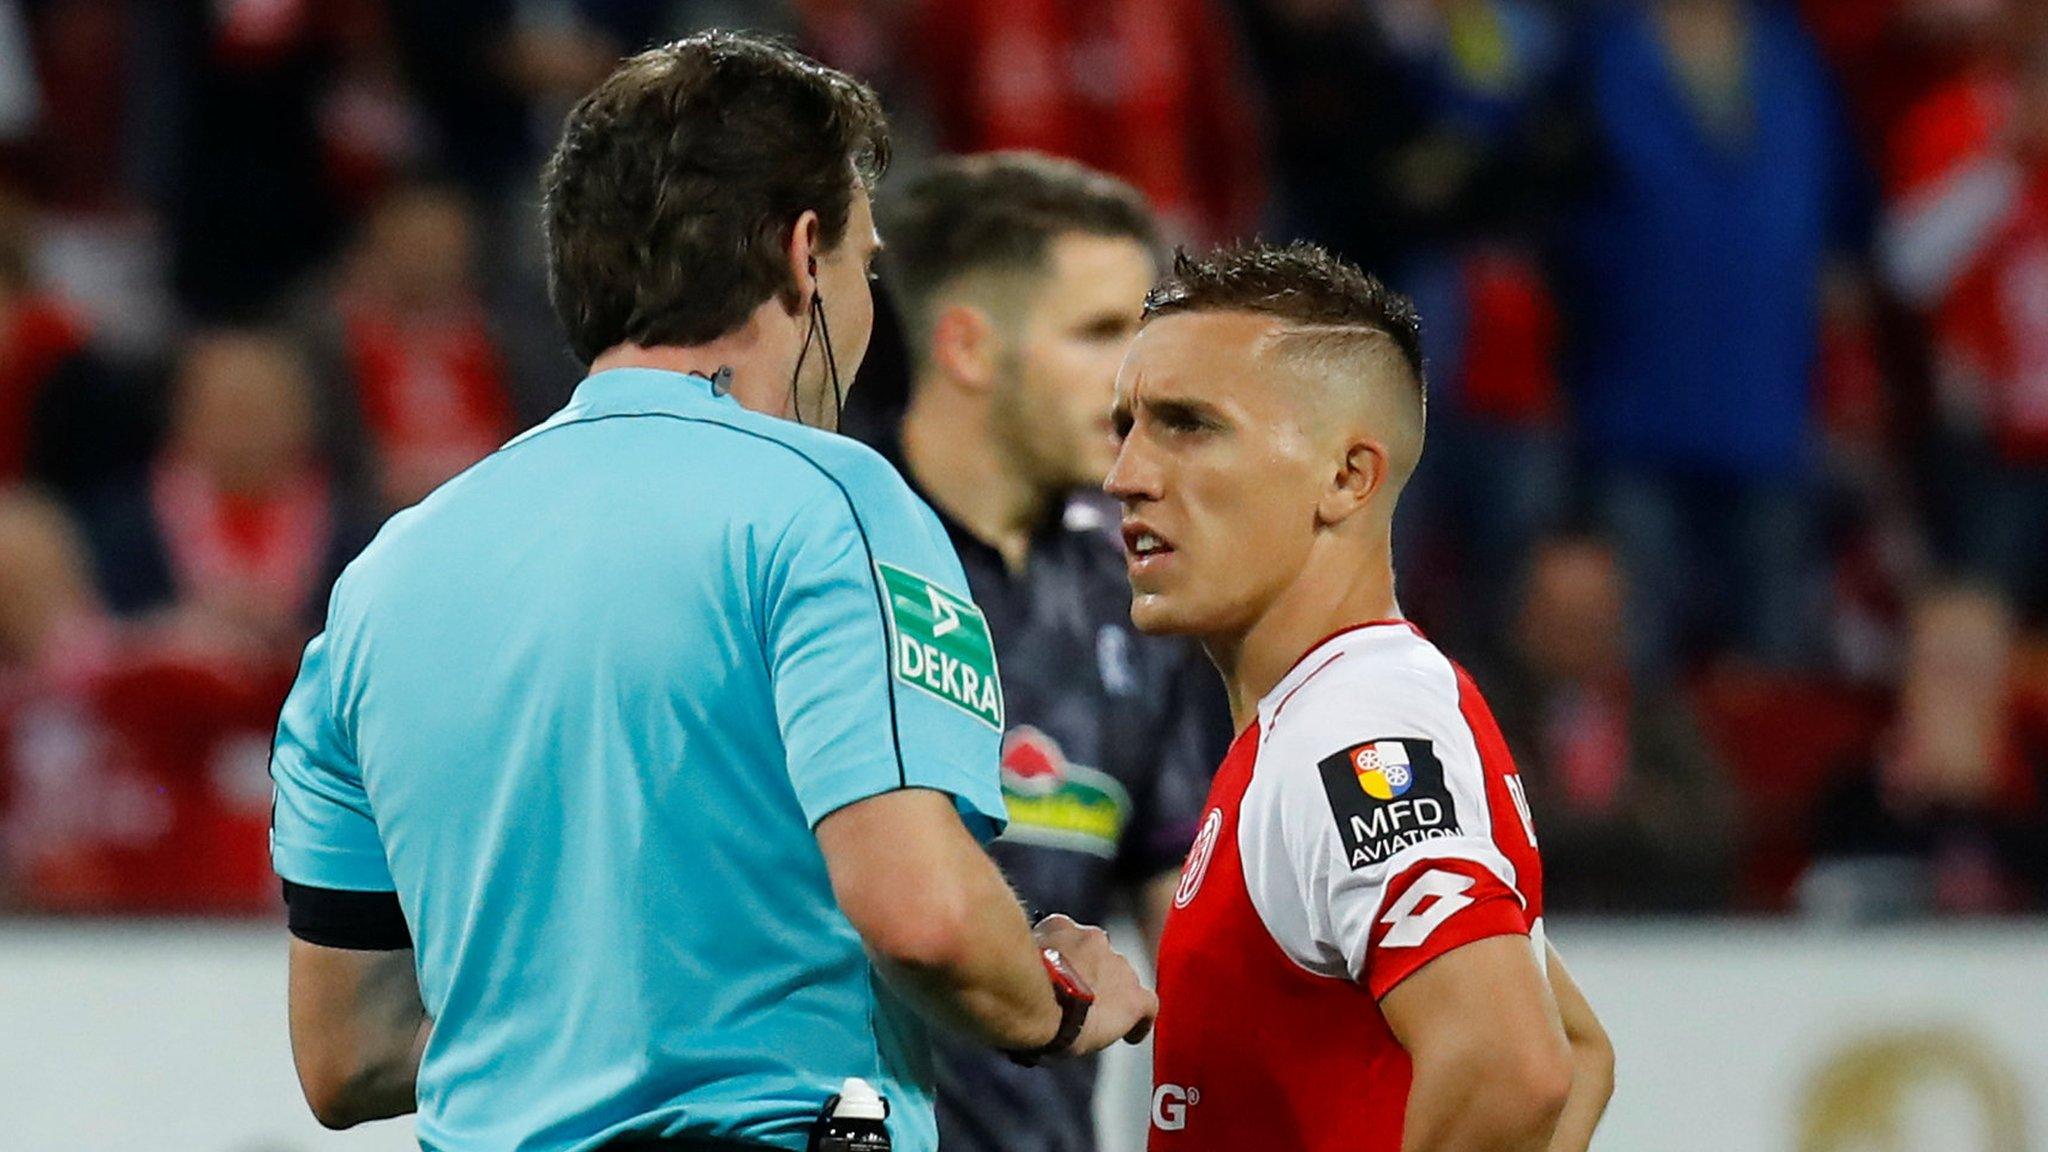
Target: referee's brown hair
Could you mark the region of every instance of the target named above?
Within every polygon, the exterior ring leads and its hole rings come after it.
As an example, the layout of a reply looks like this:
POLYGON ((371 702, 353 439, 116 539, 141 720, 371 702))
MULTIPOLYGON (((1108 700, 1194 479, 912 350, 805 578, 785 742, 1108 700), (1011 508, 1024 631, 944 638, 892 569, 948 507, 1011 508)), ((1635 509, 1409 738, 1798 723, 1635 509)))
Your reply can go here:
POLYGON ((628 61, 574 107, 543 175, 549 291, 573 350, 585 364, 614 344, 695 346, 734 328, 771 296, 797 297, 785 256, 790 222, 810 208, 818 211, 824 247, 834 248, 845 235, 856 182, 871 187, 887 166, 891 150, 884 114, 870 88, 774 40, 743 33, 711 32, 644 52, 628 61))

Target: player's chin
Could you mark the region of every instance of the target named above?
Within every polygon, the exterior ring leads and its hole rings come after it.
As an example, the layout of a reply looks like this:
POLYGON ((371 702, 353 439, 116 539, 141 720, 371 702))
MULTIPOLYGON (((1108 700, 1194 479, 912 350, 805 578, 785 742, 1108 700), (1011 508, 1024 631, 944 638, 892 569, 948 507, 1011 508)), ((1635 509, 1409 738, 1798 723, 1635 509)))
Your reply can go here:
POLYGON ((1172 597, 1162 592, 1134 589, 1131 607, 1132 624, 1141 632, 1156 635, 1185 634, 1196 630, 1188 615, 1172 597))

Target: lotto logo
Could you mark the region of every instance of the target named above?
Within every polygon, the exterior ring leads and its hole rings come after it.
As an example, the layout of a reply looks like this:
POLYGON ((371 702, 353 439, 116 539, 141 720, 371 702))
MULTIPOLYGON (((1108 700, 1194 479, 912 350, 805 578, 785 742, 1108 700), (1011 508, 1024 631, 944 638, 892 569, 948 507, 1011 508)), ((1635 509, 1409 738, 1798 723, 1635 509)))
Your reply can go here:
POLYGON ((1170 1084, 1160 1084, 1153 1094, 1151 1104, 1151 1119, 1153 1126, 1162 1131, 1180 1131, 1186 1127, 1189 1110, 1200 1102, 1201 1095, 1198 1089, 1170 1084))
POLYGON ((1476 883, 1471 877, 1433 868, 1416 879, 1379 921, 1390 927, 1381 941, 1382 947, 1409 947, 1421 945, 1446 920, 1474 902, 1474 898, 1464 894, 1476 883))

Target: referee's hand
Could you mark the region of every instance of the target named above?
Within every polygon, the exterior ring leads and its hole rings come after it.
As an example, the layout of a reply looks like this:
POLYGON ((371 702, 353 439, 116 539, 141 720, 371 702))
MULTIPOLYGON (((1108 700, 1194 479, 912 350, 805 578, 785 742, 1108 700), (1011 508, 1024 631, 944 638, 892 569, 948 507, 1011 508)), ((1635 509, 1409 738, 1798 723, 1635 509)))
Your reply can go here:
POLYGON ((1113 948, 1106 932, 1098 927, 1079 924, 1066 916, 1055 914, 1040 920, 1033 931, 1040 946, 1057 948, 1096 996, 1079 1037, 1064 1055, 1077 1056, 1092 1054, 1120 1040, 1138 1044, 1150 1031, 1159 1006, 1154 992, 1143 985, 1130 962, 1113 948))

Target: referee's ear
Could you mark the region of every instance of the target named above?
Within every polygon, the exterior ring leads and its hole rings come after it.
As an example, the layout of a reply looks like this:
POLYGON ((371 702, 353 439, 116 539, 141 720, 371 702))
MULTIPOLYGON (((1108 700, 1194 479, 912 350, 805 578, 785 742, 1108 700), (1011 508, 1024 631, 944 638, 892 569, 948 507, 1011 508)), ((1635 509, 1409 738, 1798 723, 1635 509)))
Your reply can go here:
POLYGON ((796 220, 790 231, 785 254, 792 290, 784 294, 784 307, 792 317, 799 317, 809 310, 817 290, 822 231, 820 218, 816 210, 805 210, 796 220))

